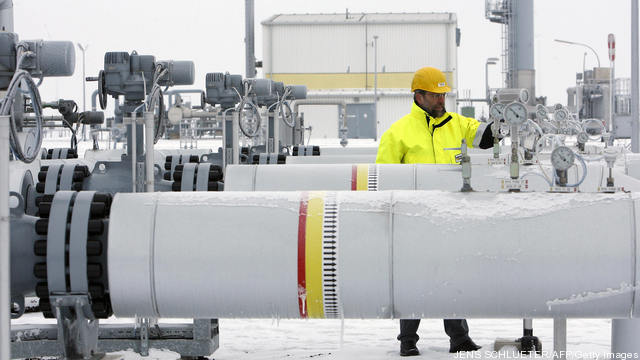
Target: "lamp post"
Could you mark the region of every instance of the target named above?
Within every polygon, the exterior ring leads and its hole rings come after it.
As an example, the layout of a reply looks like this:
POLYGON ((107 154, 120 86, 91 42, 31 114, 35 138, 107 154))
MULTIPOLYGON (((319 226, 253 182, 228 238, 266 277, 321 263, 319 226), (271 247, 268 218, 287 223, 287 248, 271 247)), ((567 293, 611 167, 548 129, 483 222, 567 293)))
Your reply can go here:
POLYGON ((489 65, 495 65, 499 59, 494 57, 493 57, 486 59, 485 68, 485 74, 486 94, 486 98, 487 104, 490 104, 490 90, 488 76, 488 69, 489 65))
POLYGON ((576 45, 585 47, 591 50, 594 54, 597 60, 598 66, 599 67, 601 67, 600 60, 598 55, 596 51, 590 46, 586 44, 582 43, 575 42, 557 39, 553 40, 556 42, 557 42, 570 45, 576 45))
POLYGON ((377 80, 378 75, 377 66, 377 44, 378 36, 374 34, 373 38, 374 40, 373 44, 374 48, 374 110, 375 116, 374 118, 376 126, 376 132, 375 137, 377 141, 377 108, 378 100, 377 91, 378 87, 377 80))
MULTIPOLYGON (((86 77, 85 73, 86 67, 86 62, 85 53, 89 46, 89 44, 87 44, 83 45, 79 43, 77 44, 82 53, 83 64, 82 67, 82 80, 83 86, 82 111, 86 111, 86 77)), ((85 127, 83 124, 82 129, 82 137, 84 141, 85 139, 85 127)))

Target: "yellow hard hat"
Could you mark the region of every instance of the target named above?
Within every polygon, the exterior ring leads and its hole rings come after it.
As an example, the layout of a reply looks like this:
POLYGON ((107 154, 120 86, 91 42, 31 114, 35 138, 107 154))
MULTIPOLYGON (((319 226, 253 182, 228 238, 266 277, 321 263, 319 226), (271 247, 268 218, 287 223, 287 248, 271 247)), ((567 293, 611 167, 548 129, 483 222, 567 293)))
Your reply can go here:
POLYGON ((451 88, 448 86, 445 75, 442 71, 432 67, 423 67, 415 72, 412 82, 411 89, 412 93, 416 90, 422 90, 434 93, 446 93, 451 91, 451 88))

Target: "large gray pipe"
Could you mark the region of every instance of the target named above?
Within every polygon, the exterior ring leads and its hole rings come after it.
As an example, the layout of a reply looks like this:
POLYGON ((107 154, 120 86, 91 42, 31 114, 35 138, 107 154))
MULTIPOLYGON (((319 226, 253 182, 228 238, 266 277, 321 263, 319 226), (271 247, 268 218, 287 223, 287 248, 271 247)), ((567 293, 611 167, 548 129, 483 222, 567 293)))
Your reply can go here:
POLYGON ((640 128, 639 123, 640 119, 639 98, 640 95, 638 65, 639 67, 639 41, 638 0, 632 0, 631 9, 631 43, 632 53, 631 60, 632 64, 631 69, 631 112, 632 134, 631 133, 632 152, 636 153, 640 152, 640 128))
POLYGON ((534 22, 533 18, 534 10, 534 0, 511 0, 511 8, 513 16, 509 23, 511 40, 509 46, 512 53, 512 57, 509 61, 511 80, 511 87, 516 88, 527 88, 530 93, 530 98, 529 103, 533 103, 535 96, 535 79, 534 56, 534 22))
POLYGON ((14 26, 13 5, 13 0, 0 0, 0 31, 9 32, 14 32, 14 26))
POLYGON ((111 301, 116 316, 215 318, 392 318, 414 317, 421 318, 496 317, 505 318, 629 318, 638 314, 634 280, 637 276, 636 227, 639 200, 630 194, 563 194, 535 193, 509 194, 426 191, 387 191, 379 192, 237 192, 116 194, 109 223, 108 271, 111 301))
POLYGON ((256 76, 254 45, 254 0, 245 0, 245 32, 246 68, 246 78, 255 78, 256 76))

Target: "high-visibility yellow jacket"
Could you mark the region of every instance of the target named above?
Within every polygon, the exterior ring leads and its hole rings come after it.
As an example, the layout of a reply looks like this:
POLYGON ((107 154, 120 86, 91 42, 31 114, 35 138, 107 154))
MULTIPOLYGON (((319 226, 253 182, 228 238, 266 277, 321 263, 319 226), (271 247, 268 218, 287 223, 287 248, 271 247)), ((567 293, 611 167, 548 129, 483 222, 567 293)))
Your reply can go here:
POLYGON ((461 150, 443 150, 447 148, 460 148, 462 139, 466 139, 467 147, 478 147, 486 130, 491 130, 488 124, 454 113, 447 112, 442 117, 434 118, 413 102, 411 112, 394 123, 381 137, 376 159, 376 163, 431 163, 450 164, 459 163, 461 150))

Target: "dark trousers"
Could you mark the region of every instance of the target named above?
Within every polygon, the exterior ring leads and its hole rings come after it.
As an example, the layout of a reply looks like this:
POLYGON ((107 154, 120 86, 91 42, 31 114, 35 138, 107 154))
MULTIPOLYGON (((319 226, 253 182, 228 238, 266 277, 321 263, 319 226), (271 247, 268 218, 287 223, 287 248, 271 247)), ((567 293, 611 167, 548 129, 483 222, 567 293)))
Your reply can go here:
MULTIPOLYGON (((471 338, 468 335, 469 330, 467 322, 465 319, 444 319, 444 328, 446 333, 450 338, 450 345, 453 347, 458 345, 471 338)), ((417 332, 420 323, 420 319, 400 319, 400 333, 398 336, 398 340, 402 341, 407 340, 412 340, 417 341, 419 338, 417 332)))

